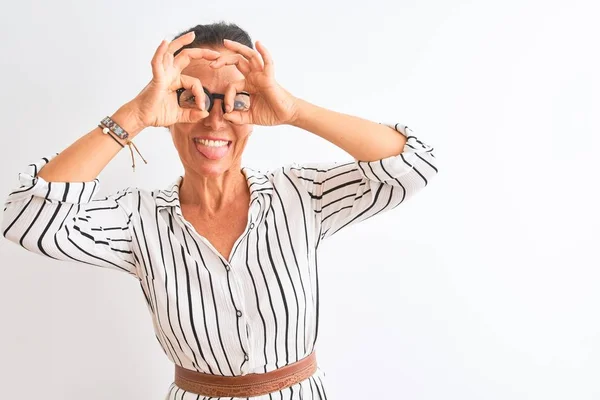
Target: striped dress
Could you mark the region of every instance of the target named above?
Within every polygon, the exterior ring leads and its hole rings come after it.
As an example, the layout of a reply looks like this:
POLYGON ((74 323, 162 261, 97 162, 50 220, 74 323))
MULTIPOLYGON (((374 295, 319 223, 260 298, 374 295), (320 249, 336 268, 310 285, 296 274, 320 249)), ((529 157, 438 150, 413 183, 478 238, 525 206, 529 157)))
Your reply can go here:
MULTIPOLYGON (((294 163, 266 172, 243 167, 250 193, 250 204, 246 229, 236 241, 228 258, 223 257, 182 215, 179 198, 180 176, 166 189, 150 191, 129 187, 102 198, 95 198, 100 180, 85 182, 47 182, 36 174, 52 157, 41 159, 19 175, 21 185, 6 198, 1 230, 6 238, 30 251, 52 258, 89 264, 126 273, 138 281, 152 319, 156 338, 169 360, 185 368, 212 374, 228 376, 270 372, 307 356, 316 348, 319 329, 319 284, 318 251, 321 242, 344 228, 396 207, 426 186, 438 170, 432 147, 424 143, 404 124, 387 124, 408 138, 401 154, 370 162, 361 161, 303 164, 294 163)), ((252 400, 327 399, 325 373, 319 368, 312 376, 288 388, 252 400)), ((200 399, 204 397, 183 390, 172 382, 165 399, 200 399)))

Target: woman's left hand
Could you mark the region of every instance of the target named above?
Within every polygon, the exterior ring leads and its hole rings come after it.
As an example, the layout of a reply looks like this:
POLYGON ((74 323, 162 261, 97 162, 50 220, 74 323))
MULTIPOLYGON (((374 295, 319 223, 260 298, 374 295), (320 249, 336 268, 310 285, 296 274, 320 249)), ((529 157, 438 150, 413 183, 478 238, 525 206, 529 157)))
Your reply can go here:
POLYGON ((256 50, 237 42, 225 40, 224 46, 236 54, 227 54, 221 53, 221 56, 209 65, 215 69, 226 65, 235 65, 245 78, 229 84, 225 93, 225 106, 228 111, 223 118, 235 124, 252 124, 270 126, 292 123, 297 115, 299 100, 277 83, 274 77, 274 68, 273 61, 269 52, 260 42, 256 42, 256 50), (236 93, 244 90, 250 94, 250 106, 248 111, 233 111, 233 104, 236 93))

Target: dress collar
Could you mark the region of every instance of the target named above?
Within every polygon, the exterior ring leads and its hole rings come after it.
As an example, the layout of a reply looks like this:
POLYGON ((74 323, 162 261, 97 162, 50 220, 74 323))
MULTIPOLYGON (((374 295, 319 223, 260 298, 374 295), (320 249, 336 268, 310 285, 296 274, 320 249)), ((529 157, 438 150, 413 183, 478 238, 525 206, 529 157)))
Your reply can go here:
MULTIPOLYGON (((242 172, 245 174, 247 183, 250 191, 250 202, 262 194, 272 196, 273 192, 273 186, 268 174, 248 167, 242 167, 242 172)), ((179 191, 183 176, 179 176, 165 189, 160 189, 155 192, 154 196, 156 205, 159 210, 165 208, 174 207, 180 209, 179 191)))

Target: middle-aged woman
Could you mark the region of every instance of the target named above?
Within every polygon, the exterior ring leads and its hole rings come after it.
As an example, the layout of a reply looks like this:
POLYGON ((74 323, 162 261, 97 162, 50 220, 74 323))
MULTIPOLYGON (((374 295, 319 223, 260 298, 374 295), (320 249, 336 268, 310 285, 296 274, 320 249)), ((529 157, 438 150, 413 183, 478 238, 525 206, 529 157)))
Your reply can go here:
POLYGON ((21 184, 6 199, 2 228, 3 236, 29 250, 55 259, 74 261, 125 272, 138 280, 152 317, 156 337, 168 358, 175 364, 175 378, 168 391, 167 399, 200 399, 200 395, 218 399, 327 399, 323 372, 317 365, 314 351, 319 329, 319 306, 318 249, 321 242, 342 229, 399 205, 427 185, 438 170, 432 148, 397 121, 382 124, 324 109, 292 95, 275 81, 273 61, 265 46, 257 41, 255 50, 249 35, 235 24, 220 23, 196 26, 159 45, 151 62, 153 78, 137 96, 63 151, 33 163, 19 176, 21 184), (150 191, 130 186, 104 198, 95 199, 99 181, 97 176, 126 144, 134 157, 131 140, 148 126, 168 128, 186 173, 167 188, 150 191), (347 162, 302 164, 292 163, 265 173, 241 165, 241 157, 255 125, 273 126, 291 124, 339 146, 355 159, 347 162))

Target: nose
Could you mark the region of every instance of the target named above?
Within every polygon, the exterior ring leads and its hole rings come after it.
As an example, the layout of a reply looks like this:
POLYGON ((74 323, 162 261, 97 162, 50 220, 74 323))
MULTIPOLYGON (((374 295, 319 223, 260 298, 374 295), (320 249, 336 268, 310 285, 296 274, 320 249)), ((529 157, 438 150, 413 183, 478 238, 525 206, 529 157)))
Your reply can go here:
POLYGON ((214 102, 212 108, 207 117, 203 119, 203 123, 206 127, 210 127, 211 129, 216 130, 220 129, 227 124, 227 120, 224 119, 223 116, 222 104, 218 102, 225 101, 222 99, 214 99, 214 102))

